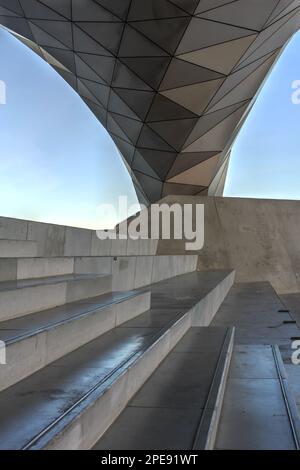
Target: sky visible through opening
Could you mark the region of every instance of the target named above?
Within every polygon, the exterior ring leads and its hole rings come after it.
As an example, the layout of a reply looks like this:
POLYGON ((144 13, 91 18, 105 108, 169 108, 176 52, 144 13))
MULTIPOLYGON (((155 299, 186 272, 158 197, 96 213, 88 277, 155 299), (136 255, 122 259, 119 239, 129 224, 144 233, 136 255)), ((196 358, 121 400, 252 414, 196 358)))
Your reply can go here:
MULTIPOLYGON (((128 173, 111 138, 73 89, 45 62, 15 38, 0 28, 0 79, 6 83, 7 104, 0 106, 0 216, 6 216, 90 228, 111 228, 117 221, 99 211, 99 205, 105 203, 117 203, 118 195, 128 195, 130 205, 138 202, 128 173)), ((300 199, 300 151, 299 136, 300 106, 292 103, 292 82, 300 79, 300 32, 292 40, 274 69, 234 145, 224 195, 234 197, 300 199)))
POLYGON ((300 199, 300 105, 295 105, 292 100, 292 95, 296 91, 292 89, 292 82, 300 79, 300 31, 292 39, 284 51, 260 93, 256 102, 250 113, 235 142, 231 156, 228 175, 224 192, 224 196, 233 197, 243 197, 277 199, 300 199))
POLYGON ((136 194, 129 175, 114 143, 104 128, 77 94, 53 68, 27 47, 0 27, 0 79, 6 83, 6 104, 0 106, 0 216, 5 216, 96 229, 113 227, 118 221, 112 220, 108 213, 105 218, 98 208, 100 204, 117 203, 119 194, 128 195, 129 204, 137 203, 136 194))

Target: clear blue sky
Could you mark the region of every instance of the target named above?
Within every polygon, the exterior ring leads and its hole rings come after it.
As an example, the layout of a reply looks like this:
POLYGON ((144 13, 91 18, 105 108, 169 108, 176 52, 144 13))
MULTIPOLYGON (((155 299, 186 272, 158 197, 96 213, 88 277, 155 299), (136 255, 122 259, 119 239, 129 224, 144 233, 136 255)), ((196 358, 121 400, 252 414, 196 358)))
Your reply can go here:
MULTIPOLYGON (((99 204, 117 200, 119 195, 128 195, 131 204, 137 201, 129 176, 113 143, 105 130, 77 95, 52 68, 22 44, 0 28, 0 79, 7 83, 7 105, 0 105, 0 215, 94 228, 112 225, 113 221, 100 216, 98 208, 99 204)), ((226 196, 281 198, 300 199, 300 153, 299 136, 300 106, 293 105, 291 99, 291 83, 300 78, 300 33, 292 41, 281 58, 235 143, 225 191, 226 196)))
MULTIPOLYGON (((54 69, 19 41, 0 28, 0 80, 5 81, 7 91, 7 104, 0 107, 0 215, 77 226, 96 228, 104 228, 101 214, 97 208, 101 203, 116 202, 119 194, 128 194, 130 203, 136 203, 137 199, 128 173, 113 142, 107 132, 76 93, 57 73, 54 69)), ((114 224, 108 219, 109 227, 114 224)))
POLYGON ((235 197, 244 197, 280 199, 300 199, 300 105, 293 104, 291 97, 294 91, 291 86, 295 80, 300 80, 300 31, 292 39, 279 59, 258 98, 245 124, 242 128, 234 145, 224 195, 235 197))

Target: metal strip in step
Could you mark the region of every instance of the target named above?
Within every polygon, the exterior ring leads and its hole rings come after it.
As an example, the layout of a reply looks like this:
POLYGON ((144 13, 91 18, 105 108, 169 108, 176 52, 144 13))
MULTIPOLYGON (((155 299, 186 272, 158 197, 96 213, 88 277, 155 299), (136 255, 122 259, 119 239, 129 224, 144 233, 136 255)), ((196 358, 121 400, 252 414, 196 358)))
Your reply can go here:
MULTIPOLYGON (((71 316, 60 321, 53 322, 46 325, 42 327, 27 331, 22 334, 13 337, 5 341, 6 345, 12 344, 36 335, 44 331, 47 331, 62 325, 67 324, 89 315, 98 310, 103 310, 112 305, 115 305, 131 299, 135 298, 148 292, 148 290, 144 288, 138 290, 125 292, 115 293, 116 294, 120 294, 120 297, 111 300, 105 303, 97 302, 93 304, 93 298, 89 298, 85 301, 91 305, 81 309, 83 310, 79 313, 71 316)), ((29 315, 45 314, 62 308, 62 306, 58 306, 53 308, 27 315, 25 317, 27 320, 29 315)), ((82 301, 75 301, 77 302, 67 304, 69 308, 74 304, 78 305, 82 301)), ((2 322, 2 323, 13 322, 14 320, 9 320, 6 322, 2 322)), ((15 320, 21 320, 19 319, 23 317, 19 317, 15 320)), ((107 296, 107 294, 103 294, 103 297, 107 296)), ((0 331, 1 333, 1 322, 0 324, 0 331)))

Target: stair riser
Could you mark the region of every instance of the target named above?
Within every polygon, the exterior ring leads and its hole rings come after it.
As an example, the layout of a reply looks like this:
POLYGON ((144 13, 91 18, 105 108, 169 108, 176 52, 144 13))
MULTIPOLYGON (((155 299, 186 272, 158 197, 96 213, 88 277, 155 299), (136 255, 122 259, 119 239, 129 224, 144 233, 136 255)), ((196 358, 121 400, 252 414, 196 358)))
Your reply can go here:
POLYGON ((199 326, 197 327, 209 326, 228 293, 231 287, 233 286, 235 278, 235 274, 236 273, 232 272, 224 279, 222 283, 218 284, 214 289, 209 292, 205 298, 203 298, 201 302, 194 307, 193 312, 192 326, 199 326))
POLYGON ((31 259, 19 259, 17 263, 17 280, 48 277, 59 275, 65 275, 70 274, 74 272, 74 258, 35 258, 31 259))
POLYGON ((84 279, 79 281, 73 282, 69 282, 67 286, 66 293, 66 302, 72 302, 107 293, 111 292, 112 282, 112 277, 109 275, 100 278, 90 279, 84 279))
POLYGON ((74 258, 10 258, 8 259, 0 259, 0 282, 5 281, 11 281, 37 278, 71 274, 74 272, 74 258))
POLYGON ((104 276, 99 278, 91 279, 72 280, 53 284, 40 285, 36 286, 0 292, 0 321, 8 320, 32 313, 62 305, 66 303, 88 298, 103 294, 111 291, 111 276, 104 276))
POLYGON ((229 290, 233 281, 233 277, 229 276, 222 281, 223 286, 221 290, 222 296, 217 288, 213 290, 214 295, 205 297, 193 308, 184 315, 163 334, 157 340, 154 344, 131 363, 124 366, 124 370, 116 372, 116 376, 110 378, 110 384, 105 384, 102 392, 96 390, 81 404, 80 411, 73 409, 74 415, 69 414, 50 431, 30 448, 35 449, 90 449, 112 424, 123 410, 129 401, 145 382, 194 323, 196 314, 197 322, 203 316, 202 324, 208 325, 219 307, 225 292, 229 290))
POLYGON ((0 390, 7 388, 15 383, 32 374, 43 367, 60 358, 117 326, 137 316, 150 308, 150 292, 144 292, 136 296, 101 309, 96 310, 86 315, 37 334, 19 341, 7 345, 7 364, 0 368, 0 390))
POLYGON ((37 246, 36 242, 32 241, 24 241, 4 240, 0 240, 0 258, 14 258, 29 257, 33 257, 37 256, 37 246))

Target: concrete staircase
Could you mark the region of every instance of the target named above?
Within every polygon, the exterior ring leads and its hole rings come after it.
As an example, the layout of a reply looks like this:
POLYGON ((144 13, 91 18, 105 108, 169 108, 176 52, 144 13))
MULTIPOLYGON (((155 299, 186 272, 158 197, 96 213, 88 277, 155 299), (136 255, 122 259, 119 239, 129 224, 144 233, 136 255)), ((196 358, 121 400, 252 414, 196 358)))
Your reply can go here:
POLYGON ((5 342, 6 364, 0 364, 0 449, 101 449, 148 450, 173 449, 177 450, 226 449, 294 449, 300 446, 300 427, 293 395, 289 392, 288 379, 292 381, 298 394, 298 369, 290 364, 291 338, 299 336, 299 329, 269 283, 238 283, 233 286, 235 273, 231 271, 196 271, 198 259, 196 255, 157 255, 157 243, 146 240, 99 241, 92 231, 0 218, 0 341, 5 342))
MULTIPOLYGON (((159 374, 165 360, 172 364, 181 347, 193 348, 202 344, 196 358, 185 365, 198 376, 197 389, 203 398, 193 404, 201 410, 189 431, 194 433, 196 419, 199 430, 198 445, 209 449, 214 442, 233 341, 233 330, 207 328, 233 283, 234 271, 196 272, 197 256, 157 256, 147 247, 148 255, 141 254, 141 245, 126 247, 126 254, 114 255, 124 249, 114 245, 107 256, 93 255, 73 237, 73 253, 69 246, 61 252, 61 256, 53 249, 49 254, 49 240, 39 236, 37 240, 0 240, 0 340, 6 344, 6 365, 0 365, 0 449, 90 449, 95 445, 99 446, 102 438, 139 390, 155 372, 159 374), (210 349, 214 359, 207 367, 205 360, 207 334, 211 335, 210 349), (15 242, 15 257, 12 249, 15 242)), ((173 373, 174 385, 179 378, 178 369, 173 373)), ((186 359, 193 357, 192 351, 187 351, 186 359)), ((85 234, 76 231, 80 241, 85 234)), ((177 419, 175 407, 171 422, 177 419)), ((44 234, 50 230, 43 227, 44 234)))

